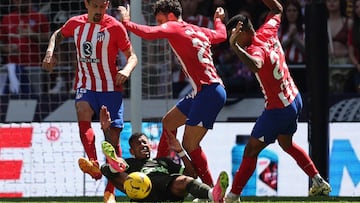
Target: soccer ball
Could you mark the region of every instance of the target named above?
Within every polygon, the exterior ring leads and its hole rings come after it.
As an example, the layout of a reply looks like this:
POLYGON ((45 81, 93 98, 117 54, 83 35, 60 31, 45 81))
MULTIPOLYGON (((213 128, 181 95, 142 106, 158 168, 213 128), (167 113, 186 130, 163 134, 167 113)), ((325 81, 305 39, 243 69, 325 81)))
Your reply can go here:
POLYGON ((149 194, 152 188, 152 184, 150 178, 145 174, 141 172, 133 172, 128 175, 128 176, 123 185, 125 191, 129 198, 133 199, 138 200, 146 198, 149 194))

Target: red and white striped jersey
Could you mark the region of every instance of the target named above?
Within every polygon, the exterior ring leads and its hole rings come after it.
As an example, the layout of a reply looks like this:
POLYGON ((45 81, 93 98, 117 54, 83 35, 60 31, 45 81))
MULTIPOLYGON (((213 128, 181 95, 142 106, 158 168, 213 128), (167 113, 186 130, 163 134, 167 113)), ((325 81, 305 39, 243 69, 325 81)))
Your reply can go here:
POLYGON ((104 16, 100 23, 92 23, 88 22, 88 17, 87 13, 82 15, 71 17, 61 28, 61 32, 64 37, 73 37, 75 42, 77 53, 77 67, 74 88, 84 88, 89 90, 101 92, 112 91, 122 91, 122 86, 117 86, 115 85, 118 69, 116 61, 119 51, 125 51, 129 49, 131 45, 125 28, 121 23, 111 16, 106 14, 104 16))
POLYGON ((265 108, 268 109, 283 108, 289 105, 294 99, 298 93, 298 89, 294 83, 285 60, 284 52, 283 50, 277 34, 280 23, 279 15, 269 15, 263 25, 258 29, 251 45, 247 48, 247 52, 251 55, 263 61, 263 65, 259 71, 255 74, 261 86, 265 101, 265 108))
POLYGON ((215 30, 203 27, 201 27, 182 21, 169 21, 158 26, 151 26, 141 25, 128 21, 123 22, 126 28, 135 34, 147 40, 160 39, 167 39, 174 52, 182 65, 182 70, 189 80, 189 81, 192 86, 195 94, 200 91, 202 85, 207 84, 218 83, 222 84, 222 80, 217 73, 212 59, 211 44, 214 44, 222 42, 226 40, 226 30, 225 26, 219 18, 215 22, 215 30))

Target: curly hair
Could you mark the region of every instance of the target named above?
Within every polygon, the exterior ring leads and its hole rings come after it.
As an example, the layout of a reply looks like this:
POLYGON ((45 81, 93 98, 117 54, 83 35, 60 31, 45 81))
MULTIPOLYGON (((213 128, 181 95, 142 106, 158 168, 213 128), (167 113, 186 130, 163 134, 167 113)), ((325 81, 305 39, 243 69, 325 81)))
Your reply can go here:
POLYGON ((247 16, 240 14, 238 14, 234 16, 227 22, 226 27, 229 36, 229 33, 231 33, 231 30, 236 27, 239 21, 241 21, 243 24, 243 30, 246 31, 254 30, 253 24, 252 23, 250 19, 249 20, 247 16))
POLYGON ((153 10, 154 8, 154 16, 161 12, 165 14, 173 13, 178 19, 182 14, 182 8, 180 2, 177 0, 158 0, 154 5, 153 10))

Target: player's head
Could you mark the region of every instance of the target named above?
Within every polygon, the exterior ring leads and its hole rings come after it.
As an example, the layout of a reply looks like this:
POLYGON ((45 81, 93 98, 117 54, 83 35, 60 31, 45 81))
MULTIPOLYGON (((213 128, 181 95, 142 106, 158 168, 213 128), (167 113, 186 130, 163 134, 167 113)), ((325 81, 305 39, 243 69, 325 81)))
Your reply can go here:
POLYGON ((240 46, 248 46, 250 45, 252 41, 252 37, 254 36, 255 31, 253 27, 253 25, 251 21, 247 16, 240 14, 234 16, 227 22, 226 26, 228 37, 229 38, 233 29, 236 28, 236 27, 240 20, 241 23, 242 21, 242 25, 241 32, 239 36, 237 41, 240 46))
POLYGON ((107 0, 84 0, 85 6, 88 12, 88 18, 90 22, 97 23, 101 21, 104 15, 107 11, 107 9, 109 5, 109 1, 107 0))
POLYGON ((154 5, 153 10, 154 8, 154 15, 156 19, 158 24, 162 24, 168 21, 175 21, 181 18, 182 12, 182 8, 180 2, 177 0, 158 0, 154 5))
POLYGON ((146 159, 150 158, 151 153, 151 144, 147 136, 143 133, 133 133, 130 137, 128 143, 129 141, 130 148, 130 152, 135 158, 140 159, 146 159))

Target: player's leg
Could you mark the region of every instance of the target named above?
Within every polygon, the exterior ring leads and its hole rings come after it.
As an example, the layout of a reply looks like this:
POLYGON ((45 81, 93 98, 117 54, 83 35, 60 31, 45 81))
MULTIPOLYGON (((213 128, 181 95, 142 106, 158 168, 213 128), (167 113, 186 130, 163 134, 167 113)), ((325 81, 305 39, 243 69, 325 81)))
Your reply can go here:
POLYGON ((203 127, 197 126, 193 126, 185 125, 185 128, 183 137, 182 144, 184 148, 187 152, 190 158, 192 163, 198 174, 200 179, 206 184, 212 187, 214 185, 213 182, 212 176, 208 165, 207 157, 205 153, 202 149, 200 145, 200 143, 207 131, 207 129, 203 127))
POLYGON ((225 197, 226 202, 240 202, 239 198, 241 193, 243 189, 254 172, 256 168, 258 154, 267 146, 264 142, 259 141, 258 138, 252 137, 250 137, 245 149, 243 156, 242 161, 238 169, 235 174, 230 192, 226 195, 226 199, 225 197))
POLYGON ((125 191, 123 187, 123 184, 126 179, 128 174, 124 172, 118 173, 120 172, 114 171, 112 171, 109 164, 103 164, 101 167, 101 171, 102 173, 116 188, 125 193, 125 191))
POLYGON ((226 195, 225 202, 240 202, 240 195, 243 189, 252 175, 256 168, 258 154, 269 144, 275 142, 278 134, 280 121, 278 119, 279 114, 278 110, 264 110, 257 120, 254 126, 244 152, 242 161, 235 175, 230 192, 226 195))
POLYGON ((194 197, 199 200, 204 200, 216 202, 223 202, 223 200, 226 190, 228 186, 229 180, 228 174, 224 171, 222 171, 219 176, 217 180, 217 184, 212 188, 206 184, 198 181, 191 177, 182 175, 178 176, 171 184, 171 189, 170 187, 171 192, 177 196, 180 196, 185 197, 185 195, 189 193, 190 194, 194 197))
POLYGON ((169 149, 167 136, 174 136, 176 137, 177 128, 185 124, 186 119, 186 115, 182 112, 175 106, 173 108, 169 110, 163 118, 162 121, 162 132, 159 143, 158 148, 157 157, 165 157, 169 156, 170 152, 170 149, 169 149))
POLYGON ((94 116, 94 111, 90 103, 94 103, 93 92, 83 89, 78 89, 76 95, 76 101, 75 105, 77 114, 79 130, 80 138, 86 154, 89 159, 81 158, 78 161, 80 169, 85 173, 87 173, 97 180, 101 178, 102 176, 97 158, 96 150, 95 145, 95 134, 91 126, 92 117, 94 116))
POLYGON ((210 186, 214 185, 210 171, 208 165, 207 157, 200 146, 201 141, 209 129, 212 129, 217 116, 220 111, 224 105, 226 101, 226 94, 225 90, 223 86, 219 84, 214 84, 210 85, 204 85, 201 90, 193 99, 189 98, 187 100, 185 99, 182 101, 191 101, 190 105, 185 106, 181 102, 177 107, 183 112, 188 112, 184 134, 182 142, 184 148, 187 152, 191 159, 191 161, 197 172, 202 181, 210 186))
POLYGON ((289 154, 297 163, 300 168, 311 178, 313 183, 309 193, 310 196, 323 195, 329 195, 331 188, 329 184, 321 177, 316 167, 313 162, 309 156, 301 147, 296 144, 292 142, 292 136, 286 135, 279 135, 278 140, 279 144, 285 152, 289 154))
POLYGON ((302 95, 298 94, 294 101, 288 106, 281 111, 281 120, 278 121, 283 125, 283 129, 279 132, 281 132, 277 139, 279 144, 284 151, 294 158, 300 168, 311 178, 313 182, 313 186, 310 190, 309 195, 313 196, 316 195, 328 195, 331 190, 330 186, 320 175, 316 167, 311 159, 307 153, 299 146, 292 141, 292 135, 296 132, 297 128, 297 120, 299 116, 300 112, 302 108, 302 101, 301 96, 302 95))

